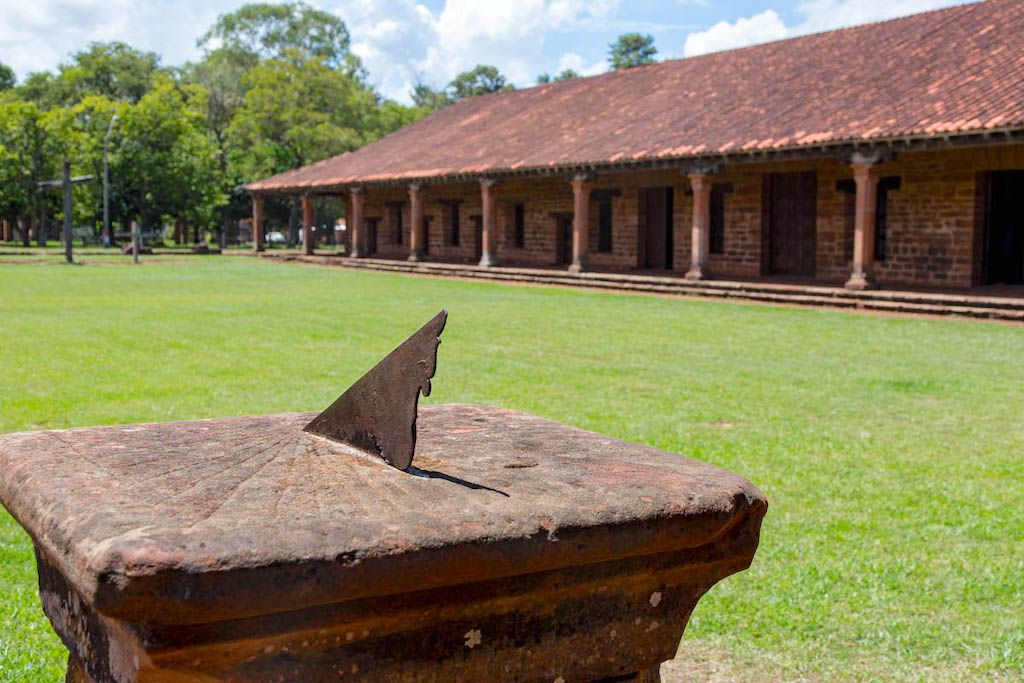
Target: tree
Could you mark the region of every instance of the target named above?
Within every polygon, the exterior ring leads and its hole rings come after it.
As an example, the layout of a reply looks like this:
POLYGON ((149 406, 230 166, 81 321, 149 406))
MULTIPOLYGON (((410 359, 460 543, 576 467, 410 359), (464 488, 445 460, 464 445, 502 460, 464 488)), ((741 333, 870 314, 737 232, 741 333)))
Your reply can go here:
POLYGON ((425 108, 431 111, 435 111, 451 103, 450 99, 444 90, 435 90, 424 84, 419 83, 415 84, 411 93, 411 97, 416 107, 425 108))
POLYGON ((580 77, 580 74, 571 68, 567 68, 552 78, 549 74, 545 73, 538 76, 537 80, 537 84, 540 85, 548 84, 552 82, 564 81, 580 77))
POLYGON ((335 15, 312 7, 302 1, 283 4, 256 3, 246 4, 234 12, 220 16, 217 21, 197 42, 197 46, 206 47, 214 41, 219 42, 221 48, 230 52, 251 55, 258 61, 284 58, 287 51, 298 50, 322 59, 324 64, 330 68, 343 68, 352 75, 361 74, 361 66, 357 58, 349 52, 350 37, 345 23, 335 15))
POLYGON ((652 35, 643 35, 636 33, 627 33, 619 36, 616 42, 609 45, 609 59, 613 70, 619 70, 654 63, 654 56, 657 52, 652 35))
POLYGON ((9 90, 13 88, 16 82, 16 77, 14 71, 8 66, 0 62, 0 91, 9 90))
MULTIPOLYGON (((27 222, 30 216, 40 224, 44 218, 43 211, 52 216, 57 203, 50 194, 38 191, 38 182, 56 178, 63 161, 72 157, 72 132, 68 126, 68 110, 60 109, 45 112, 32 102, 16 101, 0 105, 0 216, 12 221, 23 219, 27 222)), ((23 243, 28 244, 27 226, 22 235, 23 243)))
MULTIPOLYGON (((153 89, 134 106, 122 104, 117 108, 120 121, 115 129, 115 150, 111 155, 111 179, 132 215, 138 215, 142 227, 159 225, 165 217, 174 218, 183 217, 193 222, 206 223, 213 219, 214 209, 226 201, 219 185, 218 151, 205 131, 206 91, 202 86, 177 86, 167 76, 155 80, 153 89)), ((96 107, 100 102, 94 99, 81 104, 96 107)))
POLYGON ((88 49, 74 54, 72 64, 61 67, 59 80, 63 81, 66 94, 65 104, 76 103, 89 94, 98 94, 117 101, 136 103, 150 90, 155 73, 161 72, 157 53, 140 51, 122 42, 96 43, 91 44, 88 49))
POLYGON ((488 65, 478 65, 473 69, 459 74, 448 84, 449 97, 452 101, 494 92, 513 90, 514 86, 508 84, 506 79, 496 67, 488 65))
POLYGON ((365 130, 377 104, 376 95, 358 80, 328 66, 323 58, 311 57, 294 50, 287 50, 284 59, 266 60, 247 74, 245 80, 247 90, 244 102, 237 112, 228 132, 245 168, 244 177, 253 179, 288 170, 359 147, 367 141, 365 130))

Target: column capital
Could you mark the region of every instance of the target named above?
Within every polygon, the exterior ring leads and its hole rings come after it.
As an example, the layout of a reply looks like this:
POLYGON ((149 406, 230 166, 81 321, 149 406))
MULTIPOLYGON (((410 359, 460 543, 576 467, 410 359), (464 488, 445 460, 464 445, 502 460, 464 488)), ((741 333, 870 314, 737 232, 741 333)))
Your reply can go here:
POLYGON ((501 184, 501 179, 496 177, 484 177, 479 179, 479 183, 482 189, 487 189, 494 188, 501 184))
POLYGON ((851 165, 859 164, 873 165, 895 160, 895 152, 888 149, 870 149, 868 150, 854 150, 841 156, 840 160, 851 165))
POLYGON ((359 185, 355 185, 348 188, 349 193, 353 195, 361 195, 365 194, 366 190, 365 186, 359 185))
POLYGON ((412 193, 418 193, 422 191, 425 183, 419 182, 413 182, 408 184, 408 190, 412 193))
POLYGON ((682 167, 679 172, 691 179, 696 176, 712 176, 718 174, 721 169, 721 165, 712 163, 695 163, 682 167))
POLYGON ((574 174, 571 178, 570 183, 575 184, 591 183, 596 180, 598 174, 591 172, 582 172, 574 174))

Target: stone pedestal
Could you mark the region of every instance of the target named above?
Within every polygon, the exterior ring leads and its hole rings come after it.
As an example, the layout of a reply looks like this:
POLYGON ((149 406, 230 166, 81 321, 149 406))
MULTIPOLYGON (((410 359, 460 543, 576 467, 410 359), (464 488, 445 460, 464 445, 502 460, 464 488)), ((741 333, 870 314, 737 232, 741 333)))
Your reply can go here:
POLYGON ((35 541, 42 606, 70 653, 69 681, 423 680, 656 680, 660 663, 673 657, 693 606, 714 583, 751 563, 767 503, 756 487, 738 475, 686 458, 508 410, 464 405, 421 407, 414 467, 404 473, 366 454, 302 431, 314 414, 292 414, 0 435, 0 499, 35 541))

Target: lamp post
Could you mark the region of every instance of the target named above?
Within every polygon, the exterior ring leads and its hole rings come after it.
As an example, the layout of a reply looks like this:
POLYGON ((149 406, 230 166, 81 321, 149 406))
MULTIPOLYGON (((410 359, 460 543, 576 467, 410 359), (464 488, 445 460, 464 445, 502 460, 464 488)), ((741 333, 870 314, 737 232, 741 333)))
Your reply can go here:
POLYGON ((105 246, 109 248, 112 242, 110 228, 109 205, 109 179, 108 156, 108 147, 113 127, 119 117, 115 114, 111 118, 106 135, 104 144, 103 161, 104 166, 103 185, 103 209, 105 246))

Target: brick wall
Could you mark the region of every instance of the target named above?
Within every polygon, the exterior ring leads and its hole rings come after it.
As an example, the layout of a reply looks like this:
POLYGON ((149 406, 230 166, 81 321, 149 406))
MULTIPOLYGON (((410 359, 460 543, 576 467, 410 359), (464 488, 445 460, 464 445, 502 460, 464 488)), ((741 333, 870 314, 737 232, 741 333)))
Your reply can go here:
MULTIPOLYGON (((1024 145, 901 153, 896 160, 880 165, 880 176, 899 176, 900 188, 889 193, 886 255, 876 266, 877 279, 884 284, 950 287, 969 287, 980 279, 983 218, 980 201, 985 171, 1024 168, 1024 145)), ((766 173, 815 171, 817 188, 815 280, 840 283, 849 276, 852 266, 854 206, 852 193, 837 190, 837 181, 853 179, 852 169, 833 157, 814 160, 768 163, 736 163, 723 166, 713 181, 732 186, 724 201, 724 236, 722 253, 709 255, 709 265, 715 277, 757 277, 763 273, 762 190, 766 173)), ((644 190, 650 188, 673 187, 673 270, 682 273, 689 269, 692 201, 688 180, 676 169, 603 174, 594 181, 594 190, 612 192, 612 250, 606 253, 598 252, 598 203, 591 204, 589 237, 592 268, 626 270, 643 268, 646 260, 646 209, 644 190)), ((496 254, 502 265, 555 266, 560 258, 556 215, 572 215, 573 199, 568 177, 509 179, 499 185, 496 254), (524 205, 524 244, 518 248, 514 242, 514 206, 524 205)), ((473 217, 481 213, 480 186, 476 182, 424 187, 424 214, 429 217, 429 259, 474 262, 478 257, 479 242, 473 217), (460 202, 460 245, 451 245, 449 220, 451 201, 460 202)), ((378 218, 377 256, 404 259, 409 255, 410 225, 408 191, 404 188, 368 189, 365 215, 378 218), (394 240, 389 204, 402 202, 403 232, 401 245, 394 240)))

